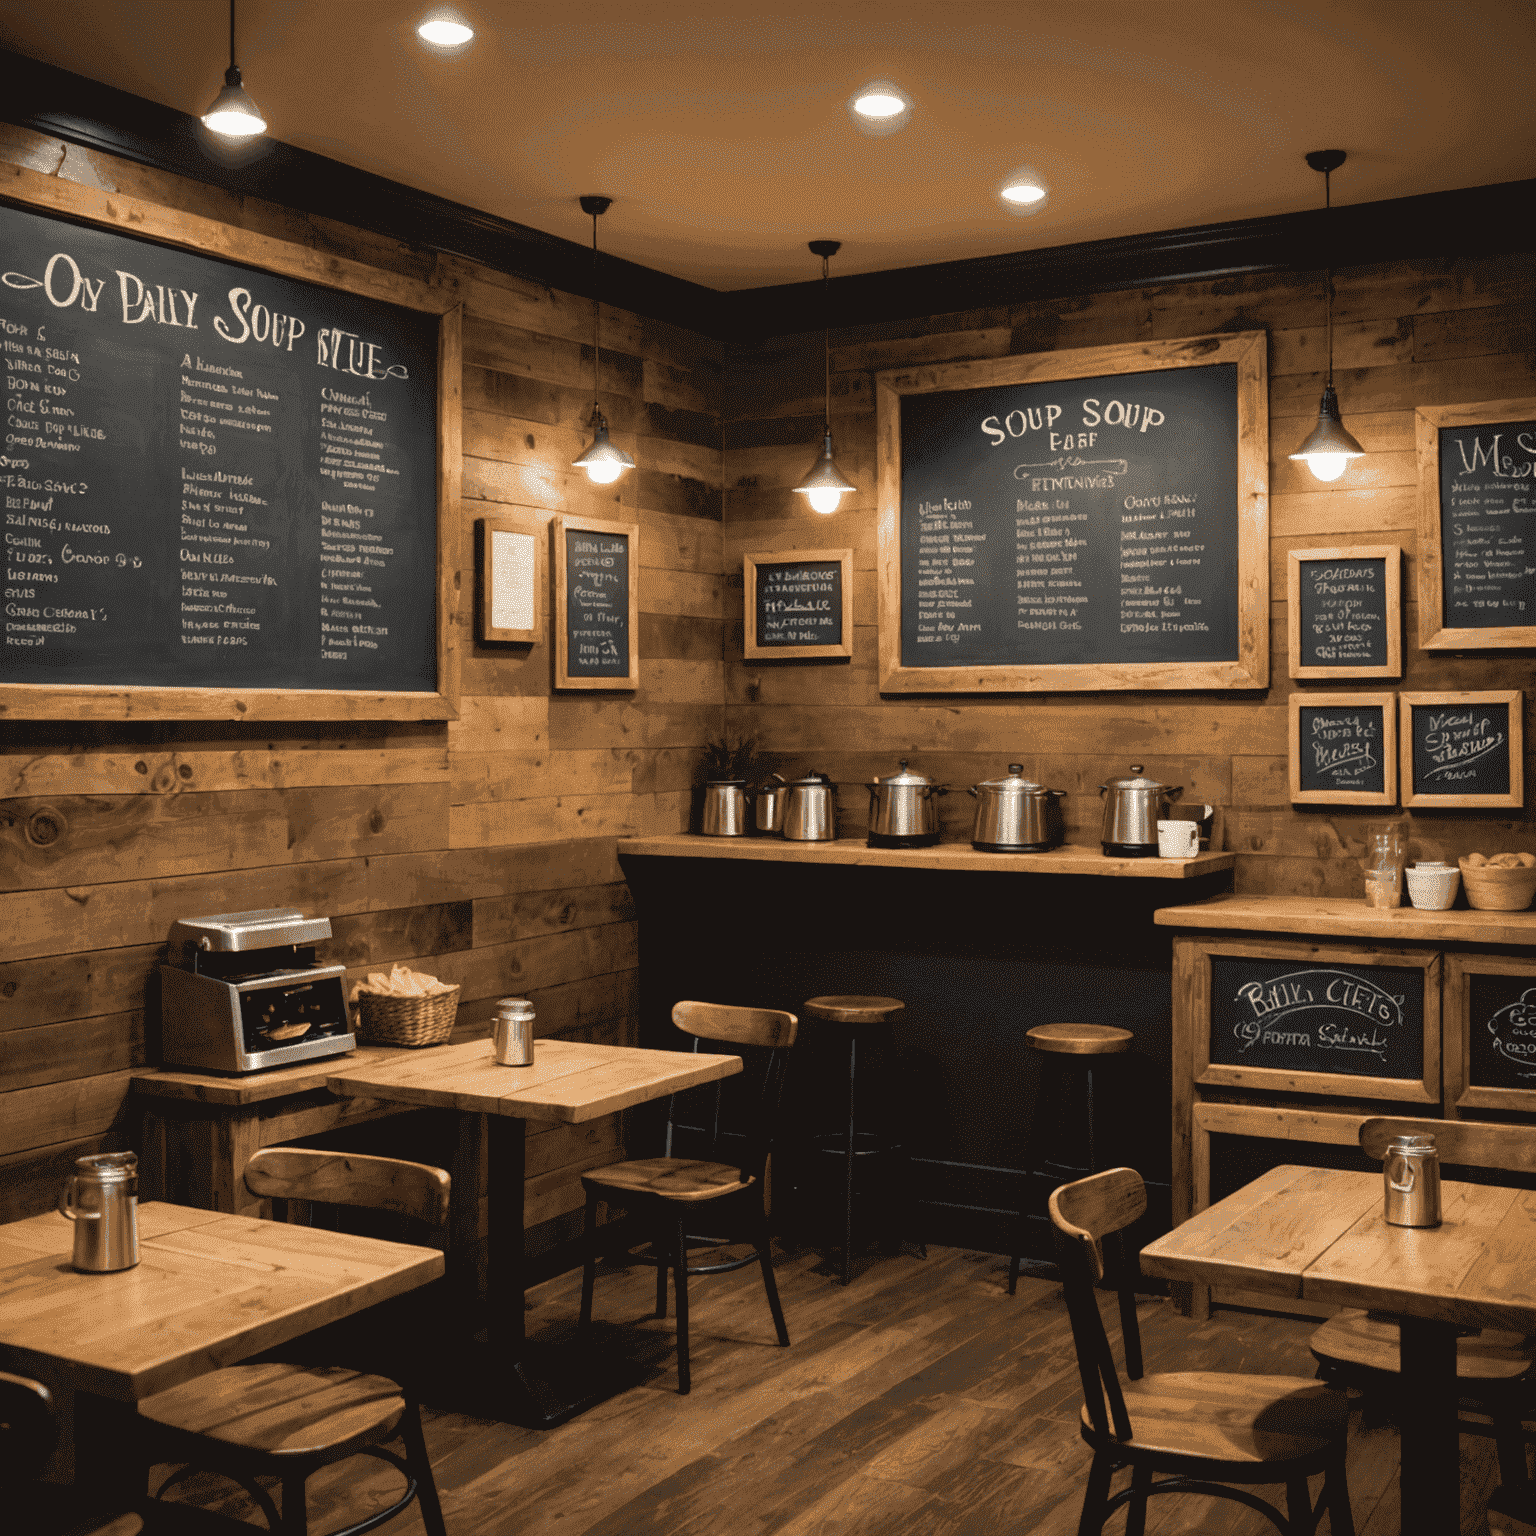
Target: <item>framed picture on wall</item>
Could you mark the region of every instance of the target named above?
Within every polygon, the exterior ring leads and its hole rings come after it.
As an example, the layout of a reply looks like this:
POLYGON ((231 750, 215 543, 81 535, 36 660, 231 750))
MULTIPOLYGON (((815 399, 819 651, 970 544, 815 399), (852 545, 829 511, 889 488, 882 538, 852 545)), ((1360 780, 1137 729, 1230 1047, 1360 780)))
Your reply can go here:
POLYGON ((1393 806, 1397 803, 1398 765, 1396 696, 1388 693, 1295 693, 1289 700, 1289 769, 1290 799, 1297 804, 1345 804, 1393 806))
POLYGON ((529 518, 485 518, 476 520, 477 608, 477 638, 482 642, 533 643, 542 636, 541 596, 544 588, 541 529, 529 518))
POLYGON ((1523 692, 1516 690, 1484 692, 1404 693, 1400 695, 1399 747, 1403 805, 1424 808, 1517 808, 1523 806, 1523 692))
POLYGON ((1301 679, 1400 678, 1402 673, 1401 594, 1401 549, 1395 545, 1289 551, 1287 595, 1290 677, 1301 679))
POLYGON ((744 654, 747 659, 852 658, 852 549, 815 550, 744 555, 744 654))

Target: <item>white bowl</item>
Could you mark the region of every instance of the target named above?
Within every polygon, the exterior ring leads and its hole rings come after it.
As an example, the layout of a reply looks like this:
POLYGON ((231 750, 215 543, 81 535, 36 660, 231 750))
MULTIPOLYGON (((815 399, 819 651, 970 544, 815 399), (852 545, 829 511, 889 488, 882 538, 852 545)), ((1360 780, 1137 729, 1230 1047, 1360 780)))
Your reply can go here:
POLYGON ((1430 910, 1447 910, 1453 906, 1461 881, 1460 868, 1439 864, 1420 864, 1406 870, 1407 889, 1412 905, 1416 908, 1430 910))

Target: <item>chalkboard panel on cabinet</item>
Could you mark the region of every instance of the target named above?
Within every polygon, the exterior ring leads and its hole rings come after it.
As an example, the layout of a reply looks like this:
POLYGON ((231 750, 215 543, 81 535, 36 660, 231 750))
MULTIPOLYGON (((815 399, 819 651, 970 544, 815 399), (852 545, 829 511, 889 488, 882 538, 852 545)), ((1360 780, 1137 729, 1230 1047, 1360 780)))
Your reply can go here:
POLYGON ((1419 408, 1416 413, 1418 480, 1419 617, 1421 644, 1426 649, 1476 649, 1536 646, 1536 396, 1464 405, 1419 408))
POLYGON ((744 557, 744 654, 747 659, 774 659, 853 656, 852 549, 831 549, 749 554, 744 557))
POLYGON ((879 633, 881 689, 888 692, 1253 688, 1268 685, 1267 338, 1254 332, 946 364, 882 373, 876 377, 879 478, 879 633))
POLYGON ((1398 764, 1396 697, 1390 693, 1295 693, 1289 700, 1289 769, 1291 801, 1300 804, 1396 805, 1398 764))
POLYGON ((1449 1112, 1469 1108, 1536 1113, 1536 959, 1451 953, 1446 958, 1445 997, 1446 1029, 1446 1102, 1449 1112))
POLYGON ((1396 678, 1402 675, 1400 585, 1402 556, 1398 545, 1290 551, 1288 558, 1287 598, 1290 677, 1301 679, 1396 678))
POLYGON ((194 217, 22 171, 10 178, 0 216, 6 301, 4 337, 9 427, 0 473, 7 497, 6 680, 0 687, 0 713, 9 718, 261 719, 444 718, 456 714, 458 660, 448 525, 459 477, 459 311, 427 285, 194 217))
POLYGON ((1523 693, 1517 689, 1485 692, 1401 693, 1399 732, 1403 805, 1417 808, 1519 807, 1523 805, 1523 693))
POLYGON ((556 611, 554 684, 557 689, 632 690, 638 688, 638 630, 639 526, 564 515, 551 520, 556 611))

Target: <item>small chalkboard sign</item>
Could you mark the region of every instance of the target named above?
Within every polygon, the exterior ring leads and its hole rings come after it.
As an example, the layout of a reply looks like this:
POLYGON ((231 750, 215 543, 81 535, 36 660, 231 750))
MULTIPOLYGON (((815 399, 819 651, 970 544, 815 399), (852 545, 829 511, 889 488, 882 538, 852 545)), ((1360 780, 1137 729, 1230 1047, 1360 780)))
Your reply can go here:
POLYGON ((852 549, 835 549, 751 554, 744 556, 745 629, 743 654, 749 659, 820 657, 850 658, 852 654, 852 549))
POLYGON ((1523 803, 1523 693, 1518 691, 1400 694, 1400 751, 1403 804, 1409 807, 1521 807, 1523 803))
POLYGON ((1288 619, 1290 676, 1294 678, 1398 678, 1402 673, 1400 586, 1402 557, 1398 545, 1290 551, 1288 559, 1288 619))
POLYGON ((1316 694, 1292 694, 1289 703, 1289 756, 1290 790, 1292 803, 1395 805, 1397 798, 1397 715, 1395 697, 1392 693, 1316 694))
POLYGON ((1452 954, 1447 957, 1445 996, 1447 1101, 1452 1106, 1536 1112, 1536 961, 1511 957, 1452 954))
POLYGON ((556 615, 555 688, 630 690, 638 688, 638 526, 566 516, 552 519, 556 615))

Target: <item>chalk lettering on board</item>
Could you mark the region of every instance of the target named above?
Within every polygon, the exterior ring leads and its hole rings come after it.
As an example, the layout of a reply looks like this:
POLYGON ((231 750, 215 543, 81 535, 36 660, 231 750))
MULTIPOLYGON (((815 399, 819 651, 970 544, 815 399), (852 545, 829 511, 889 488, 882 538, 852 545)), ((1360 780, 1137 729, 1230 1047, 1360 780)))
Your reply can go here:
POLYGON ((1513 1066, 1520 1077, 1536 1079, 1536 988, 1525 990, 1519 999, 1502 1007, 1487 1020, 1487 1029, 1491 1037, 1494 1051, 1513 1066))
POLYGON ((1456 770, 1499 751, 1506 741, 1505 733, 1496 729, 1488 715, 1476 711, 1429 711, 1427 715, 1426 727, 1421 739, 1432 766, 1427 773, 1421 775, 1421 780, 1452 779, 1458 777, 1456 770))
POLYGON ((1507 423, 1440 429, 1440 487, 1444 621, 1447 627, 1480 628, 1536 624, 1536 496, 1532 489, 1536 471, 1536 421, 1512 421, 1507 423))
POLYGON ((1317 1049, 1370 1054, 1385 1062, 1390 1041, 1382 1031, 1401 1024, 1405 994, 1394 995, 1352 972, 1314 968, 1240 985, 1232 1001, 1246 1004, 1250 1013, 1233 1024, 1233 1033, 1240 1043, 1240 1054, 1258 1046, 1304 1046, 1317 1049), (1359 1023, 1341 1023, 1335 1018, 1324 1018, 1304 1029, 1297 1017, 1309 1011, 1357 1015, 1359 1023))

